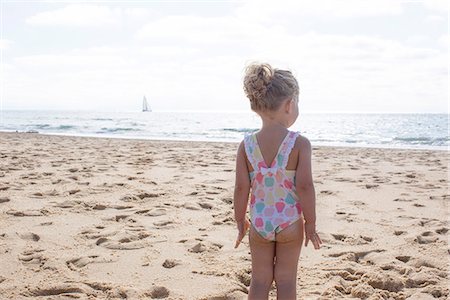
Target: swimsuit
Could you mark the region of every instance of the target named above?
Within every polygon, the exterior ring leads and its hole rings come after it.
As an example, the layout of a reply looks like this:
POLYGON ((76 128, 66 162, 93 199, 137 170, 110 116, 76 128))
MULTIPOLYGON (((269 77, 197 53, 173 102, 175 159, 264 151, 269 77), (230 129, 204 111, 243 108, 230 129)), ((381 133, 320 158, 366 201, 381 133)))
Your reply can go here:
POLYGON ((249 173, 251 184, 250 220, 256 231, 263 237, 271 241, 275 241, 275 234, 279 232, 302 217, 303 213, 295 187, 295 170, 286 170, 289 155, 295 143, 298 133, 289 130, 281 145, 270 167, 265 163, 255 134, 246 134, 244 141, 246 155, 254 170, 249 173))

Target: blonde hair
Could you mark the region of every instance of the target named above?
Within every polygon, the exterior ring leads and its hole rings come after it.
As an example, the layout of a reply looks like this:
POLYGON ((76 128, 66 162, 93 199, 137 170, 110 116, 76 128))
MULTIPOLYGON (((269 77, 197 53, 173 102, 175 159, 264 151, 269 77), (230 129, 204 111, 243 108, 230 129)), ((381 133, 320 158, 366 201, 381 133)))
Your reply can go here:
POLYGON ((250 101, 252 111, 273 111, 279 108, 283 101, 293 98, 294 100, 298 101, 299 89, 298 82, 290 71, 286 70, 274 69, 267 63, 253 63, 246 68, 244 80, 244 90, 250 101))

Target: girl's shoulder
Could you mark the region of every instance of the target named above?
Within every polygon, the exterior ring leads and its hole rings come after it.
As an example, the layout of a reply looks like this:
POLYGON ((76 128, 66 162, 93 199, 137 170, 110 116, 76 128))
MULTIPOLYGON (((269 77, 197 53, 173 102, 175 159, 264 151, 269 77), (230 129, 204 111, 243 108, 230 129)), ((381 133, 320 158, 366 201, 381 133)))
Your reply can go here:
POLYGON ((294 148, 302 152, 305 151, 310 152, 311 150, 311 143, 308 138, 302 135, 298 132, 297 135, 296 142, 295 140, 294 148))

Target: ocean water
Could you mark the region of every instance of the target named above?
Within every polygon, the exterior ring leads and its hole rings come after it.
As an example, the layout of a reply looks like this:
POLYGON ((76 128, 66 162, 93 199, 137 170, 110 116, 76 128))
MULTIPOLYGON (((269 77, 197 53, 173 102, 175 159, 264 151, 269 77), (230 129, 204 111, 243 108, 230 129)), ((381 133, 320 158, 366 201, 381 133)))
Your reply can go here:
MULTIPOLYGON (((220 141, 237 142, 241 141, 245 133, 257 130, 261 124, 259 117, 253 112, 103 112, 72 111, 1 111, 0 116, 0 131, 36 131, 43 134, 54 134, 84 136, 174 140, 199 141, 220 141)), ((449 141, 448 114, 373 114, 329 113, 301 113, 297 121, 290 129, 298 131, 309 139, 313 146, 334 146, 421 149, 449 150, 449 141)))

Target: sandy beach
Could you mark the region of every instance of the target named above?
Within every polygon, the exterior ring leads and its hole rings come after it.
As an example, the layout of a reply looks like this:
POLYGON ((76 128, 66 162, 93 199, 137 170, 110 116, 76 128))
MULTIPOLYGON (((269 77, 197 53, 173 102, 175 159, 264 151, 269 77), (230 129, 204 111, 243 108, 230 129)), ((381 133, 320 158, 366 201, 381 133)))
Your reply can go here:
MULTIPOLYGON (((0 133, 0 299, 124 299, 245 299, 250 280, 250 257, 247 237, 238 249, 233 248, 237 232, 233 219, 232 200, 234 180, 234 161, 238 143, 183 142, 59 136, 25 133, 0 133)), ((302 248, 298 273, 298 299, 449 299, 449 268, 448 151, 367 148, 313 147, 313 173, 316 191, 317 229, 324 243, 320 250, 314 250, 311 244, 302 248)))

